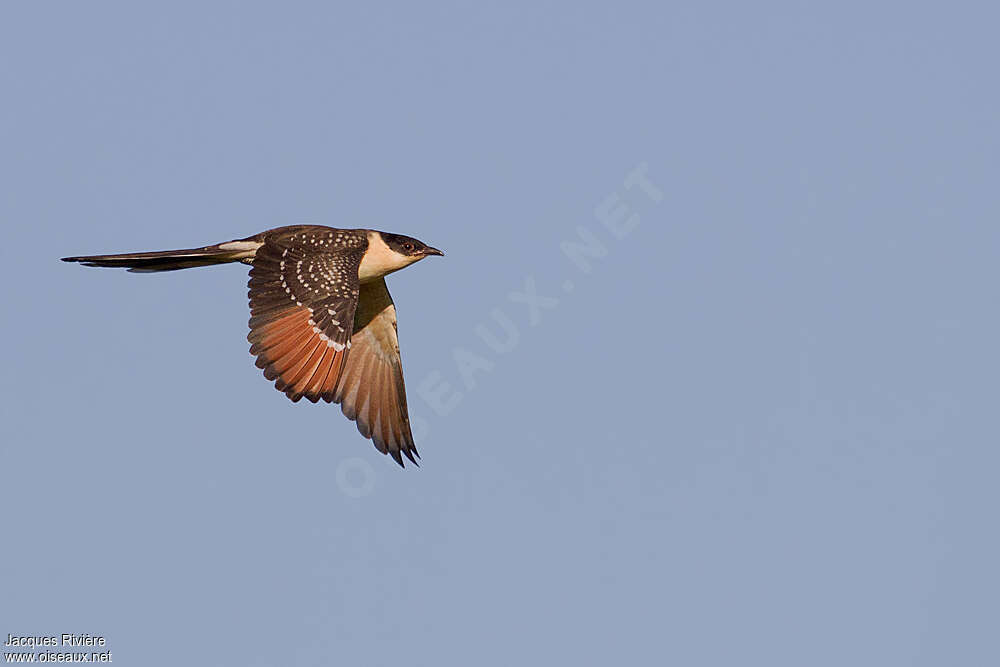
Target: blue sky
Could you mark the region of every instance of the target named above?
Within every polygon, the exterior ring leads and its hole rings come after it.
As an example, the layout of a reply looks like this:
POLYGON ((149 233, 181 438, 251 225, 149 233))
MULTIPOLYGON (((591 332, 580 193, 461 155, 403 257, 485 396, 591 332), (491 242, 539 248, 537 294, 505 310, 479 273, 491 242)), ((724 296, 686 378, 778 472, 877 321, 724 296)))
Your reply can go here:
POLYGON ((685 665, 987 665, 1000 659, 993 635, 1000 553, 996 532, 998 278, 1000 136, 995 7, 982 4, 616 3, 189 3, 66 2, 10 4, 0 11, 0 210, 5 311, 0 503, 5 509, 0 634, 101 634, 119 664, 330 665, 680 664, 685 665), (198 246, 301 223, 382 229, 414 236, 448 253, 389 277, 422 467, 402 470, 360 436, 334 405, 292 404, 268 384, 247 354, 246 268, 236 265, 148 276, 61 264, 62 255, 198 246))

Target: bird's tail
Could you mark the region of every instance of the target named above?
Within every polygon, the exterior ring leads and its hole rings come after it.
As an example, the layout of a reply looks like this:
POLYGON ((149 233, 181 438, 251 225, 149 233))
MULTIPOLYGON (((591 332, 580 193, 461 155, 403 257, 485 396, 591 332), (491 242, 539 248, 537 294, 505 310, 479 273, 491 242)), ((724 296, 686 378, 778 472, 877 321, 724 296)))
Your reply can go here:
POLYGON ((263 244, 259 241, 245 239, 192 249, 71 257, 61 258, 67 262, 78 262, 86 266, 118 268, 126 268, 132 272, 154 272, 169 271, 242 261, 252 259, 257 249, 263 244))

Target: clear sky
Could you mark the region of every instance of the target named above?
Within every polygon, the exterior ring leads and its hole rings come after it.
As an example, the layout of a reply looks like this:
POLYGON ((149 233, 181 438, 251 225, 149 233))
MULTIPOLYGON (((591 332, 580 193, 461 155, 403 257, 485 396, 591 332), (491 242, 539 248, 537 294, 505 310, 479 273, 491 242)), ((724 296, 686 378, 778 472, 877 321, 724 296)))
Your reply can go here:
POLYGON ((103 635, 117 665, 603 665, 920 666, 1000 664, 996 639, 998 466, 1000 123, 998 10, 988 3, 589 3, 20 2, 0 9, 0 199, 3 329, 0 635, 103 635), (148 276, 62 264, 59 256, 199 246, 302 222, 410 234, 447 252, 390 277, 422 467, 402 470, 375 450, 332 405, 291 404, 264 379, 247 352, 246 267, 235 265, 148 276))

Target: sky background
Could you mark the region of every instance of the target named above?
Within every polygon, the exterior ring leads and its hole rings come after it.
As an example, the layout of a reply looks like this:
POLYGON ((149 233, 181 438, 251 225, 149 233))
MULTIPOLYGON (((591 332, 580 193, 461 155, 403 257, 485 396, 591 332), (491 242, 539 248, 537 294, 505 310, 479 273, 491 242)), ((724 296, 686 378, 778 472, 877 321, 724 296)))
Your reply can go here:
POLYGON ((120 665, 392 665, 631 664, 800 666, 995 665, 1000 445, 998 422, 1000 91, 996 84, 1000 11, 986 3, 647 3, 471 3, 7 2, 0 11, 0 269, 4 282, 0 630, 1 635, 101 634, 120 665), (303 222, 410 234, 447 252, 390 277, 422 467, 400 470, 331 405, 292 404, 268 384, 247 353, 246 267, 236 265, 148 276, 62 264, 59 256, 200 246, 303 222), (604 252, 582 266, 563 250, 582 237, 604 252), (651 189, 626 180, 642 164, 651 189))

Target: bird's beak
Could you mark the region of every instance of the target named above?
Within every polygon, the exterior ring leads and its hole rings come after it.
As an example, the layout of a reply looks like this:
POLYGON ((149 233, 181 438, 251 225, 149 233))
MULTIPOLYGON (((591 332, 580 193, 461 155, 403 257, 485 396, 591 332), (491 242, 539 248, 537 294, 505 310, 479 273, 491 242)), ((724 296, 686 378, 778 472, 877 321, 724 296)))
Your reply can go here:
POLYGON ((440 256, 444 256, 444 253, 442 251, 432 247, 426 247, 423 251, 424 256, 433 255, 440 256))

